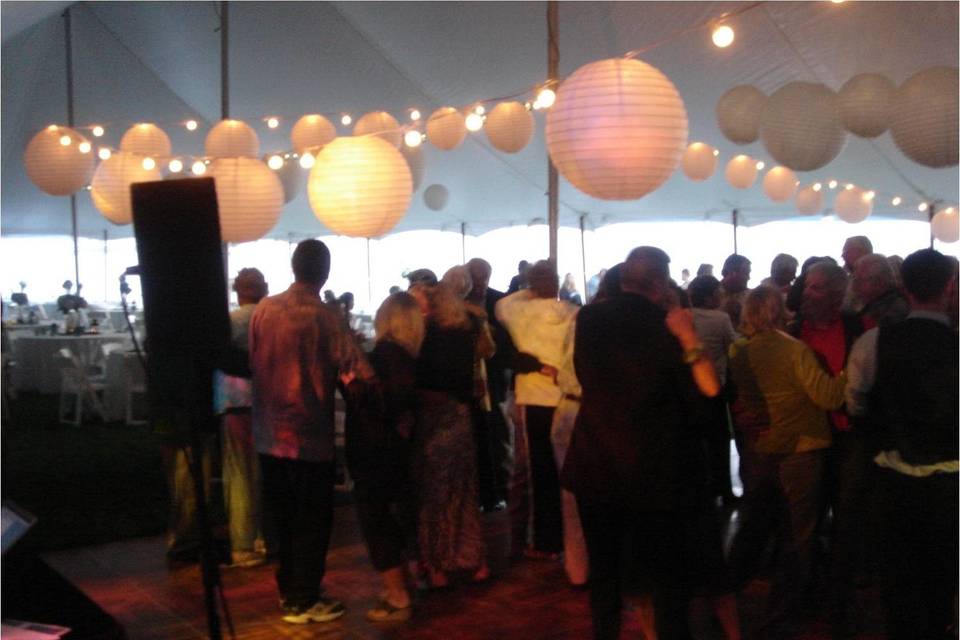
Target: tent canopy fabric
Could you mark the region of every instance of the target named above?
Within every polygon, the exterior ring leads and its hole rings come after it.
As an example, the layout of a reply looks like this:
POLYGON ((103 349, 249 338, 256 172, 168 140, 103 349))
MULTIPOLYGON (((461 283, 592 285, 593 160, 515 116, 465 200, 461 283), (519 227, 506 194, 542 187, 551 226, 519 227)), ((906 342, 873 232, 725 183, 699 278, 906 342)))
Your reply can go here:
MULTIPOLYGON (((695 184, 678 171, 661 188, 639 201, 605 202, 583 194, 560 178, 560 224, 596 227, 612 222, 683 219, 730 220, 730 211, 738 208, 741 225, 796 217, 793 203, 776 204, 765 198, 759 182, 749 190, 733 190, 723 178, 723 165, 734 154, 745 153, 775 165, 759 141, 742 147, 722 138, 713 109, 720 96, 735 85, 753 84, 768 95, 790 81, 820 82, 836 90, 857 73, 881 72, 898 85, 916 72, 934 66, 955 66, 958 58, 958 2, 572 2, 559 5, 560 76, 565 77, 586 63, 642 48, 639 58, 661 69, 679 89, 689 116, 690 141, 703 141, 720 148, 720 168, 710 180, 695 184), (728 23, 737 31, 735 43, 727 49, 714 48, 706 25, 714 18, 739 11, 728 23)), ((246 120, 259 132, 262 153, 290 149, 289 131, 300 114, 323 113, 336 123, 341 136, 351 132, 337 122, 340 114, 386 110, 404 123, 411 107, 427 115, 439 106, 467 106, 481 101, 530 91, 546 79, 546 2, 238 2, 229 4, 229 116, 246 120), (263 117, 280 116, 281 127, 270 131, 263 117)), ((135 122, 156 122, 170 135, 175 153, 201 156, 206 131, 221 118, 219 2, 113 2, 2 2, 2 234, 70 234, 69 199, 45 195, 28 180, 21 157, 32 135, 50 123, 67 124, 63 9, 70 5, 73 26, 76 126, 102 125, 108 130, 102 142, 116 148, 124 131, 135 122), (196 118, 200 129, 188 133, 181 123, 196 118)), ((532 142, 516 155, 494 151, 482 133, 471 134, 460 148, 446 152, 424 144, 425 176, 397 230, 440 229, 481 233, 495 228, 541 221, 547 216, 547 162, 543 113, 535 113, 537 125, 532 142), (442 211, 429 210, 421 196, 431 183, 446 186, 451 197, 442 211)), ((874 215, 925 220, 915 206, 919 201, 957 202, 958 169, 930 169, 913 162, 896 148, 889 132, 872 141, 849 135, 842 153, 823 169, 797 175, 802 183, 834 179, 876 190, 874 215), (900 194, 910 206, 891 206, 891 196, 900 194)), ((268 236, 288 239, 329 233, 311 211, 303 188, 268 236)), ((120 237, 132 235, 132 226, 113 226, 95 210, 87 191, 77 194, 80 235, 120 237)))

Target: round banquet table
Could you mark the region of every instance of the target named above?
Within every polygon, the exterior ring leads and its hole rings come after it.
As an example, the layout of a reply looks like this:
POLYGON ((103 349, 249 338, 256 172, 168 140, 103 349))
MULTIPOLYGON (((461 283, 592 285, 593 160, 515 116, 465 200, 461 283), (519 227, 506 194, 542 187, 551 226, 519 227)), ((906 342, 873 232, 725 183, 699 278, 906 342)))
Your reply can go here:
POLYGON ((101 347, 106 344, 114 343, 126 346, 129 339, 125 334, 88 334, 76 336, 66 335, 51 336, 47 335, 18 337, 13 343, 16 365, 13 376, 14 387, 19 391, 35 391, 43 393, 59 393, 61 387, 59 355, 60 349, 69 348, 85 366, 103 364, 101 347))

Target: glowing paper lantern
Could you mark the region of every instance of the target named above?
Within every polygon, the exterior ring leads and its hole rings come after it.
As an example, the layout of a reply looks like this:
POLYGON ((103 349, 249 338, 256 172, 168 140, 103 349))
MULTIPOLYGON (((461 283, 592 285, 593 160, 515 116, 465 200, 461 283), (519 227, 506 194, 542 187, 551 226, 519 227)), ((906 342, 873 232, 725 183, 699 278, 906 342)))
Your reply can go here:
POLYGON ((873 205, 873 199, 868 192, 858 187, 854 187, 851 189, 845 189, 840 191, 837 195, 834 204, 834 210, 839 218, 849 223, 857 223, 863 221, 871 214, 873 205))
POLYGON ((560 174, 578 189, 594 197, 607 200, 635 200, 653 191, 666 181, 677 167, 687 144, 687 116, 683 100, 670 80, 655 67, 635 59, 615 58, 590 63, 580 68, 560 85, 556 102, 547 114, 546 139, 550 157, 560 174))
POLYGON ((823 211, 823 189, 814 189, 814 185, 810 185, 797 192, 795 199, 795 205, 798 212, 804 215, 814 215, 823 211))
POLYGON ((161 171, 156 167, 149 170, 143 167, 144 156, 122 151, 111 155, 109 159, 101 162, 97 168, 91 183, 91 197, 94 205, 101 214, 115 224, 129 224, 132 220, 131 184, 162 180, 161 171))
POLYGON ((795 173, 786 167, 773 167, 764 177, 763 182, 763 189, 768 198, 775 202, 785 202, 793 198, 796 192, 798 182, 795 173))
POLYGON ((291 132, 291 143, 296 153, 301 154, 312 148, 318 149, 333 141, 337 136, 336 128, 327 118, 318 114, 309 114, 302 117, 296 122, 291 132))
POLYGON ((685 175, 692 180, 697 181, 703 181, 709 178, 715 173, 718 162, 718 156, 715 148, 710 145, 700 142, 694 142, 689 145, 683 154, 681 166, 685 175))
POLYGON ((960 237, 960 215, 955 207, 951 207, 940 211, 935 214, 931 222, 933 235, 938 240, 945 243, 952 243, 957 242, 960 237))
POLYGON ((891 111, 890 132, 898 148, 911 159, 925 166, 937 168, 957 165, 960 140, 958 133, 958 69, 954 67, 935 67, 920 72, 912 76, 900 86, 895 95, 891 111))
POLYGON ((461 144, 466 135, 465 117, 456 109, 452 107, 442 107, 433 112, 427 122, 426 129, 427 138, 432 145, 443 150, 452 150, 461 144))
POLYGON ((426 189, 423 195, 424 202, 428 208, 434 211, 442 210, 447 204, 449 197, 449 191, 445 186, 437 184, 433 184, 426 189))
POLYGON ((758 172, 755 159, 743 154, 734 157, 728 162, 725 171, 725 176, 728 183, 735 188, 742 189, 746 189, 752 186, 756 179, 758 172))
POLYGON ((159 127, 151 123, 140 123, 133 126, 125 132, 121 139, 119 150, 143 156, 157 158, 168 158, 171 154, 171 143, 167 134, 159 127))
MULTIPOLYGON (((282 162, 279 167, 275 169, 267 165, 276 175, 280 180, 283 190, 283 200, 284 204, 291 202, 299 193, 304 183, 304 172, 296 159, 290 158, 284 158, 280 155, 282 162)), ((269 158, 273 156, 273 154, 263 157, 263 162, 268 163, 269 158)))
POLYGON ((412 190, 416 191, 419 187, 422 181, 425 167, 425 158, 422 146, 410 147, 406 145, 402 145, 400 150, 402 155, 407 163, 411 174, 412 182, 412 190))
POLYGON ((284 200, 283 186, 277 175, 260 160, 253 158, 238 157, 217 159, 213 162, 208 175, 214 177, 219 211, 221 237, 224 242, 245 242, 259 239, 274 227, 280 215, 284 200))
POLYGON ((337 234, 355 237, 378 237, 391 230, 404 215, 412 197, 412 180, 409 167, 400 152, 388 143, 377 137, 341 137, 326 146, 319 154, 309 176, 307 188, 310 204, 317 218, 337 234))
POLYGON ((217 158, 227 158, 246 157, 256 159, 259 154, 259 139, 253 128, 239 120, 228 119, 221 121, 209 131, 205 141, 205 155, 217 158))
POLYGON ((499 103, 488 115, 484 127, 488 139, 493 147, 500 151, 507 153, 516 153, 526 146, 532 138, 535 124, 533 115, 521 103, 513 101, 499 103))
POLYGON ((767 151, 781 164, 796 171, 808 171, 823 167, 837 156, 845 144, 846 134, 840 119, 836 95, 824 85, 804 82, 791 82, 773 93, 768 99, 760 120, 760 136, 767 151))
POLYGON ((716 106, 716 115, 718 124, 722 132, 727 139, 738 144, 748 144, 756 141, 759 136, 759 124, 761 114, 767 101, 767 96, 753 85, 739 85, 726 92, 719 100, 716 106))
POLYGON ((882 134, 888 127, 890 110, 896 88, 892 81, 882 74, 864 73, 853 77, 844 84, 837 96, 842 123, 848 131, 860 137, 873 138, 882 134))
POLYGON ((33 183, 44 192, 56 196, 69 195, 76 192, 89 182, 94 170, 94 154, 89 151, 83 154, 79 148, 80 143, 88 141, 76 131, 67 127, 52 125, 37 133, 28 144, 24 153, 24 163, 27 174, 33 183), (69 139, 68 145, 61 144, 63 139, 69 139))
POLYGON ((356 122, 353 132, 353 136, 376 135, 399 149, 402 141, 402 132, 398 121, 391 115, 384 111, 378 111, 365 114, 356 122))

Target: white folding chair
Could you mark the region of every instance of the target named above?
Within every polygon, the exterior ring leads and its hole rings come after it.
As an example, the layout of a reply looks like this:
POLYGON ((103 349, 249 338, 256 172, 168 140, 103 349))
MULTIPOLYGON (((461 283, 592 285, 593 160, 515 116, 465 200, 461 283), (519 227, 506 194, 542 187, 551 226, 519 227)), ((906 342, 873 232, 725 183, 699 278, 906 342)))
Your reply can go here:
POLYGON ((100 378, 91 378, 88 374, 85 366, 75 354, 68 348, 63 348, 58 351, 61 367, 61 389, 59 401, 59 423, 64 424, 71 424, 78 427, 82 422, 84 408, 88 405, 101 420, 105 420, 105 412, 101 398, 105 388, 104 381, 100 378))
POLYGON ((125 399, 125 425, 130 426, 147 424, 148 420, 146 417, 136 417, 135 401, 138 396, 144 402, 147 398, 147 389, 145 373, 137 357, 124 356, 123 360, 124 376, 126 388, 125 399))

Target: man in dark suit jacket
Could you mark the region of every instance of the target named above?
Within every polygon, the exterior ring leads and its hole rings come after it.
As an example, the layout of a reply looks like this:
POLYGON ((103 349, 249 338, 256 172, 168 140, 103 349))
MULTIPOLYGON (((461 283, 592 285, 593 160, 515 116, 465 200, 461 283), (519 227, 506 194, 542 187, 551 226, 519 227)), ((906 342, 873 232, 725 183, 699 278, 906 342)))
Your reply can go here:
POLYGON ((574 361, 577 376, 583 388, 582 405, 562 474, 562 484, 576 495, 590 560, 590 596, 595 638, 617 638, 621 627, 621 580, 639 569, 654 605, 657 635, 662 639, 689 637, 686 612, 689 601, 683 550, 685 533, 702 470, 697 453, 694 412, 703 398, 694 380, 713 373, 712 396, 720 389, 711 365, 696 337, 691 315, 665 310, 670 304, 668 257, 661 249, 640 246, 629 254, 622 275, 622 295, 582 308, 577 321, 574 361), (621 558, 625 548, 640 557, 621 558))

